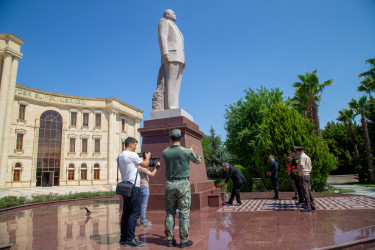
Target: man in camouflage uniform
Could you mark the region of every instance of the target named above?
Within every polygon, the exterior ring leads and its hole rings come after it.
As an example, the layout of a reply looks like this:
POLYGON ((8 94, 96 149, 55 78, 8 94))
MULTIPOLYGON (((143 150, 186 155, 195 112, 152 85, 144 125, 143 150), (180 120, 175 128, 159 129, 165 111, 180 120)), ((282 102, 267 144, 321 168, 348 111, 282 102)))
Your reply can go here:
POLYGON ((165 232, 167 240, 167 246, 169 247, 176 246, 176 243, 173 232, 174 230, 176 209, 179 208, 179 222, 180 244, 180 248, 187 247, 193 245, 192 241, 188 240, 189 232, 189 219, 191 200, 191 195, 189 177, 190 177, 189 164, 189 160, 198 165, 201 161, 201 156, 196 155, 191 147, 189 149, 185 148, 180 145, 181 135, 181 131, 178 129, 174 129, 169 132, 171 146, 164 150, 163 157, 166 169, 165 173, 167 181, 166 180, 165 199, 166 214, 165 225, 165 232))

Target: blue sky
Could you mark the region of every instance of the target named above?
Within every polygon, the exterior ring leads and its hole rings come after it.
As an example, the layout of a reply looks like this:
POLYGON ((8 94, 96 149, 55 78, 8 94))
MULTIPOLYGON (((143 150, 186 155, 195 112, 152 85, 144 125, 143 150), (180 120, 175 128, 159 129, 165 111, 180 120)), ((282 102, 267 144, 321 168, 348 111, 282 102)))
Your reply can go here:
POLYGON ((358 74, 369 69, 364 60, 375 56, 375 1, 366 0, 266 1, 253 0, 235 1, 188 1, 66 0, 62 1, 46 0, 23 1, 19 0, 0 0, 0 32, 12 33, 26 41, 20 50, 24 55, 19 64, 17 83, 46 91, 89 97, 116 97, 144 111, 144 120, 150 119, 152 95, 155 89, 160 60, 160 53, 157 35, 157 24, 165 9, 173 9, 177 15, 177 24, 184 36, 185 41, 186 67, 183 74, 180 98, 180 106, 192 115, 202 131, 207 134, 212 125, 219 135, 225 138, 224 117, 226 107, 244 96, 244 90, 248 88, 257 89, 262 85, 268 88, 279 87, 286 97, 293 96, 294 90, 291 84, 298 80, 297 75, 317 69, 320 82, 333 78, 335 84, 325 89, 319 110, 321 126, 335 119, 342 108, 346 108, 349 101, 360 96, 356 89, 358 85, 358 74))

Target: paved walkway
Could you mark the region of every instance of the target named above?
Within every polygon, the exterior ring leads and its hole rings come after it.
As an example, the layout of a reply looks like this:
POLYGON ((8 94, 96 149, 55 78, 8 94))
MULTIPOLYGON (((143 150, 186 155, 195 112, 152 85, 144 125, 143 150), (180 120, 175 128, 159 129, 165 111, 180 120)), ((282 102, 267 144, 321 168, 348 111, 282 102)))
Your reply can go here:
POLYGON ((112 185, 104 185, 102 186, 65 186, 43 187, 28 188, 8 189, 0 189, 0 198, 7 196, 15 196, 19 197, 22 196, 26 197, 30 197, 33 195, 47 195, 52 193, 53 194, 61 194, 59 195, 69 194, 70 192, 75 193, 88 192, 107 191, 111 191, 112 189, 112 185))
MULTIPOLYGON (((9 189, 0 189, 0 198, 7 196, 15 196, 19 197, 22 196, 26 197, 38 194, 50 194, 50 193, 63 195, 64 194, 83 192, 108 191, 114 190, 115 186, 109 185, 105 185, 101 186, 66 186, 44 187, 27 188, 9 189)), ((356 191, 352 194, 365 195, 375 197, 375 188, 371 188, 352 185, 344 184, 346 183, 355 182, 359 182, 354 175, 335 175, 333 176, 329 176, 328 180, 328 184, 336 188, 341 189, 347 189, 356 191)))
POLYGON ((328 180, 328 184, 335 188, 342 189, 352 190, 356 191, 353 194, 363 195, 375 197, 375 188, 365 187, 353 185, 345 184, 346 183, 354 182, 358 182, 354 175, 336 175, 334 176, 329 176, 328 180))
MULTIPOLYGON (((189 240, 193 241, 194 245, 188 249, 228 250, 261 249, 283 250, 318 249, 373 249, 375 245, 375 208, 354 209, 350 208, 335 210, 324 208, 307 213, 300 213, 299 209, 285 210, 272 210, 244 211, 254 200, 243 199, 244 203, 238 207, 234 206, 215 208, 211 207, 199 212, 192 212, 189 217, 190 225, 189 240), (233 209, 225 212, 221 209, 233 209)), ((120 228, 119 224, 122 213, 119 209, 119 202, 113 201, 86 201, 75 204, 62 204, 33 208, 0 214, 0 246, 14 244, 11 249, 89 249, 124 250, 129 249, 118 244, 120 237, 120 228), (87 216, 85 208, 90 210, 91 214, 87 216)), ((166 247, 165 230, 165 211, 147 211, 147 219, 152 221, 152 227, 136 227, 135 236, 145 244, 142 250, 176 249, 166 247)), ((179 218, 176 218, 174 233, 178 248, 180 243, 179 232, 179 218)), ((328 194, 327 198, 344 198, 349 196, 337 194, 328 194)), ((269 204, 276 201, 261 198, 259 201, 269 204)), ((375 200, 375 198, 351 195, 360 199, 375 200)), ((341 200, 341 204, 347 207, 355 204, 341 200)), ((291 193, 282 195, 290 197, 291 193)), ((283 201, 295 202, 290 199, 283 201)), ((268 193, 259 194, 264 196, 268 193)))

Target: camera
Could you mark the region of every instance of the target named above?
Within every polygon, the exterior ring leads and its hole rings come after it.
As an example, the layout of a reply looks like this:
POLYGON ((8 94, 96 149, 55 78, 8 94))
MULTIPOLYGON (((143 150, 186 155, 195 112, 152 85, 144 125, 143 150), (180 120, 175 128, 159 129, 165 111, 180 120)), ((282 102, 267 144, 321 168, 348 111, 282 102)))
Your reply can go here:
MULTIPOLYGON (((149 163, 148 167, 155 167, 155 165, 157 170, 160 166, 161 165, 157 165, 157 161, 155 161, 161 159, 157 157, 152 157, 152 154, 149 161, 149 163)), ((146 152, 144 152, 138 155, 144 159, 146 159, 146 155, 145 157, 146 152)))

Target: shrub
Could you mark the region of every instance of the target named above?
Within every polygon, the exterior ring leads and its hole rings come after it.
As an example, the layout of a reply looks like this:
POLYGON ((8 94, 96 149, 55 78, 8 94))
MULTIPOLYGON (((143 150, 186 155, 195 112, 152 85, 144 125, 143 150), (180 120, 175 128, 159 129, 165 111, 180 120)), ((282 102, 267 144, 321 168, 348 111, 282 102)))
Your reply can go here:
POLYGON ((103 192, 94 192, 70 193, 66 195, 60 195, 56 193, 51 193, 47 195, 33 195, 31 200, 27 200, 26 197, 7 196, 2 198, 0 198, 0 209, 6 208, 9 207, 18 206, 26 204, 39 203, 55 201, 63 200, 80 199, 85 198, 104 197, 117 196, 116 192, 110 191, 105 191, 103 192))

